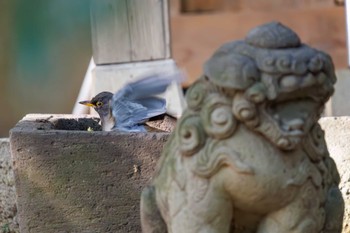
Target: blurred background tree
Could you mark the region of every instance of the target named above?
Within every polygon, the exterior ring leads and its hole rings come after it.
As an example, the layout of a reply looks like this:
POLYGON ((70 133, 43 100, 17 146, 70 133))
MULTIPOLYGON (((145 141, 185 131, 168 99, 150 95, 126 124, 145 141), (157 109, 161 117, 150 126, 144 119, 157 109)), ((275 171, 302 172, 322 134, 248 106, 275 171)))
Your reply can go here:
POLYGON ((70 113, 72 109, 87 68, 91 55, 90 14, 90 0, 33 0, 29 1, 23 0, 0 0, 0 97, 1 101, 0 118, 0 137, 7 137, 9 128, 27 113, 70 113))

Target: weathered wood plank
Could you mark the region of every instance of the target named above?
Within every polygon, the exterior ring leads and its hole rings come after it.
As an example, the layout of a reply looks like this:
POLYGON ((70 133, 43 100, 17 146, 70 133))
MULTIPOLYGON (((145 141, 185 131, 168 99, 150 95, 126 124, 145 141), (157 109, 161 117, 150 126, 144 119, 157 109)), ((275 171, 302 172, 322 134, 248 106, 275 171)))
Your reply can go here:
POLYGON ((165 58, 167 59, 171 58, 172 54, 171 48, 171 44, 170 25, 170 7, 169 2, 168 0, 164 0, 163 3, 163 21, 164 29, 165 47, 165 58))
POLYGON ((91 3, 91 16, 92 34, 93 56, 96 64, 103 64, 127 62, 131 61, 131 52, 130 37, 127 12, 127 0, 93 0, 91 3))
POLYGON ((168 18, 167 0, 128 0, 127 3, 128 14, 130 34, 131 44, 131 57, 132 61, 141 61, 170 58, 168 18))

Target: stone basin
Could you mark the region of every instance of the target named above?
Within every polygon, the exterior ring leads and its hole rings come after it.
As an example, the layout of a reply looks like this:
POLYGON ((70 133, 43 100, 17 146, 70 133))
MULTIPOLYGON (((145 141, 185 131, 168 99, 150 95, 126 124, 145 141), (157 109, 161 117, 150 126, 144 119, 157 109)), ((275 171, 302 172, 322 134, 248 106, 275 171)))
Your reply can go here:
POLYGON ((56 233, 61 232, 90 232, 141 232, 139 216, 139 203, 141 190, 149 181, 155 170, 156 163, 168 138, 169 134, 164 132, 142 133, 130 133, 102 132, 97 119, 90 116, 54 115, 31 114, 24 117, 10 132, 10 139, 11 151, 14 163, 15 184, 17 192, 18 218, 21 233, 34 232, 56 233))

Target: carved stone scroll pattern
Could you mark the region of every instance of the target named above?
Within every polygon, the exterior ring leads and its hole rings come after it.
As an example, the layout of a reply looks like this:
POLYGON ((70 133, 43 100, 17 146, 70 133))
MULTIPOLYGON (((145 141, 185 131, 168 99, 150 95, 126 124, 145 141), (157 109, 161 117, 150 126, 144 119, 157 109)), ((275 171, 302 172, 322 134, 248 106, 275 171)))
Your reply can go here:
MULTIPOLYGON (((317 122, 323 110, 325 103, 333 93, 336 79, 331 58, 326 54, 301 43, 297 34, 287 27, 277 22, 273 22, 253 29, 247 36, 245 40, 230 42, 221 46, 205 64, 203 75, 187 90, 186 99, 188 105, 164 151, 160 162, 158 171, 151 185, 159 212, 155 211, 153 215, 160 216, 164 227, 161 232, 189 232, 274 233, 331 233, 341 232, 344 203, 338 187, 339 177, 334 161, 329 155, 324 138, 324 133, 317 122)), ((152 229, 152 222, 143 220, 143 229, 152 229)), ((151 219, 152 212, 148 211, 149 216, 142 219, 151 219)))

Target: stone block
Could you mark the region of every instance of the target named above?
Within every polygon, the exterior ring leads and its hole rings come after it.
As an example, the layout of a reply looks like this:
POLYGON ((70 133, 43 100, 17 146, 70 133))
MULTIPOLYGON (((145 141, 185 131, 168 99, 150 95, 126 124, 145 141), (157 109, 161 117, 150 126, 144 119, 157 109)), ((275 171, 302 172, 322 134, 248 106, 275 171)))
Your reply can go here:
POLYGON ((16 215, 17 211, 16 204, 16 199, 14 183, 14 179, 12 167, 12 160, 10 152, 10 144, 8 138, 1 138, 0 141, 0 233, 6 232, 7 233, 18 232, 18 227, 16 215))
POLYGON ((15 182, 17 191, 18 219, 21 233, 34 233, 43 232, 47 233, 68 232, 90 233, 101 232, 141 232, 139 214, 139 202, 141 190, 150 179, 165 142, 168 140, 169 133, 122 133, 97 131, 98 126, 95 120, 86 116, 80 117, 69 115, 27 115, 10 132, 11 151, 14 161, 15 182), (87 130, 88 126, 95 131, 87 130))
POLYGON ((336 163, 341 179, 340 185, 339 186, 343 196, 345 203, 345 208, 343 226, 343 233, 347 233, 350 232, 350 169, 349 171, 350 161, 350 117, 325 117, 320 120, 321 127, 325 130, 325 137, 330 155, 336 163))

